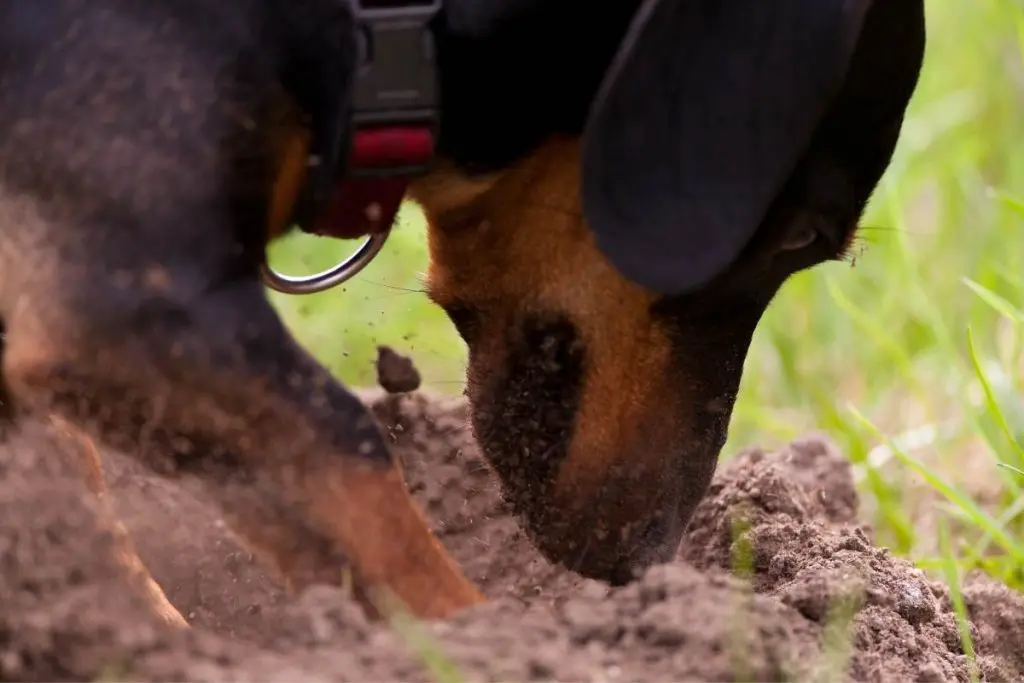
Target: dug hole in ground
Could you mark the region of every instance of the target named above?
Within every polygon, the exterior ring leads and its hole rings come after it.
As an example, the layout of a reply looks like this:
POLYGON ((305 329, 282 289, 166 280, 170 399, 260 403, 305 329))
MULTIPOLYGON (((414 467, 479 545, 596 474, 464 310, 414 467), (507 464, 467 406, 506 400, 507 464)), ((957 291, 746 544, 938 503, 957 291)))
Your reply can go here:
MULTIPOLYGON (((502 506, 497 485, 467 432, 465 402, 417 392, 395 395, 370 390, 362 394, 392 438, 411 488, 446 547, 491 601, 445 622, 420 626, 425 639, 367 623, 342 590, 318 586, 292 600, 236 540, 197 486, 155 478, 122 454, 104 454, 112 500, 150 571, 194 628, 170 633, 154 624, 112 559, 110 519, 87 489, 70 447, 42 424, 23 424, 0 449, 0 680, 271 681, 415 681, 436 679, 427 662, 448 667, 447 680, 503 680, 618 681, 749 680, 968 681, 971 673, 948 588, 872 543, 870 530, 858 522, 858 500, 849 463, 823 436, 808 436, 775 453, 750 449, 720 467, 710 491, 699 508, 674 563, 653 568, 634 584, 613 590, 543 561, 502 506), (735 544, 737 523, 747 530, 735 544)), ((981 680, 1024 680, 1024 597, 989 579, 972 574, 962 586, 981 680)))

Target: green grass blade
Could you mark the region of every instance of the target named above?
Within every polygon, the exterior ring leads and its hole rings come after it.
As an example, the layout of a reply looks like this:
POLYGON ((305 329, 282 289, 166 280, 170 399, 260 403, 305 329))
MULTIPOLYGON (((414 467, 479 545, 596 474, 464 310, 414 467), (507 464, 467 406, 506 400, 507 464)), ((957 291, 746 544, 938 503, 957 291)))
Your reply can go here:
POLYGON ((1019 216, 1024 217, 1024 200, 1008 194, 1002 191, 996 191, 995 195, 1001 204, 1019 216))
POLYGON ((1010 426, 1000 405, 996 399, 990 383, 982 367, 977 353, 972 331, 969 325, 967 331, 967 341, 969 353, 975 372, 984 392, 986 406, 989 412, 994 416, 1009 444, 1013 446, 1019 458, 1024 459, 1024 448, 1017 440, 1010 426))
POLYGON ((1019 323, 1024 323, 1024 310, 1016 308, 1013 304, 1003 297, 982 286, 973 280, 965 277, 961 279, 971 290, 994 309, 1003 315, 1019 323))
POLYGON ((940 521, 938 531, 940 551, 943 559, 942 567, 946 582, 950 590, 951 601, 953 605, 964 653, 968 661, 970 680, 975 683, 979 680, 979 673, 966 605, 960 587, 959 567, 951 547, 947 527, 945 521, 940 521))
MULTIPOLYGON (((1024 512, 1024 496, 1018 496, 1007 508, 1000 513, 998 518, 997 523, 1000 528, 1007 528, 1021 516, 1024 512)), ((973 550, 977 557, 982 557, 988 554, 989 549, 992 543, 991 535, 985 534, 977 543, 973 550)), ((1011 466, 999 464, 1001 465, 1024 476, 1024 473, 1011 466)))
MULTIPOLYGON (((1006 463, 998 463, 997 465, 1014 473, 1024 478, 1024 471, 1018 468, 1006 463)), ((1019 501, 1024 504, 1024 497, 1019 501)))
POLYGON ((974 525, 989 533, 998 546, 1017 561, 1024 563, 1024 546, 1019 545, 989 514, 980 508, 966 495, 946 482, 919 461, 908 454, 889 438, 883 434, 861 413, 853 406, 848 407, 859 420, 879 438, 883 439, 900 461, 920 475, 931 487, 956 506, 970 518, 974 525))
POLYGON ((391 617, 390 624, 408 646, 418 657, 423 665, 438 683, 462 683, 465 679, 457 665, 454 661, 447 657, 440 646, 430 635, 423 624, 412 618, 403 614, 399 614, 391 617))
POLYGON ((886 354, 898 367, 902 377, 919 387, 912 362, 902 346, 888 333, 880 322, 871 318, 864 310, 854 304, 835 284, 832 279, 827 279, 826 284, 827 290, 839 308, 851 318, 874 343, 884 350, 886 354))

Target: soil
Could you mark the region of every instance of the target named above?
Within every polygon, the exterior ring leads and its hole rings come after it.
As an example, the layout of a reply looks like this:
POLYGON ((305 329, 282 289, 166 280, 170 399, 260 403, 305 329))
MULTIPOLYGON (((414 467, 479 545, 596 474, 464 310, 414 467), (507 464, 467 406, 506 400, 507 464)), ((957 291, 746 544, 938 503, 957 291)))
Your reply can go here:
MULTIPOLYGON (((849 463, 824 437, 811 435, 775 453, 749 449, 722 466, 673 563, 651 569, 636 583, 615 589, 579 577, 540 558, 503 507, 496 484, 467 431, 465 402, 416 392, 391 395, 372 390, 364 395, 393 439, 413 492, 430 516, 441 539, 490 601, 447 622, 396 629, 366 622, 342 590, 316 586, 292 600, 231 534, 197 486, 153 477, 124 455, 104 453, 111 500, 151 572, 194 628, 168 631, 149 621, 135 590, 111 559, 112 526, 102 504, 87 491, 70 447, 45 424, 22 424, 0 449, 0 680, 303 681, 481 680, 652 681, 685 680, 967 681, 971 675, 948 590, 872 543, 870 530, 857 522, 858 504, 849 463)), ((969 576, 963 587, 981 680, 993 681, 1024 679, 1024 597, 982 576, 969 576)))

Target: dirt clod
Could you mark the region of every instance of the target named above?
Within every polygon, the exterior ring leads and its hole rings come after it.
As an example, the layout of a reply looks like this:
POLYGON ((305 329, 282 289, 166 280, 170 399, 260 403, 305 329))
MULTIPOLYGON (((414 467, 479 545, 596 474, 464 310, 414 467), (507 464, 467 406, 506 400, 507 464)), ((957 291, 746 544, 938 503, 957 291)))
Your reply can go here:
MULTIPOLYGON (((491 600, 446 622, 419 626, 425 641, 367 622, 342 590, 319 586, 291 599, 236 540, 198 487, 156 479, 120 454, 105 455, 113 501, 150 570, 194 628, 170 633, 150 621, 109 555, 103 514, 86 490, 61 441, 43 425, 25 424, 0 449, 0 680, 409 681, 432 680, 424 661, 442 653, 469 680, 655 681, 674 680, 747 680, 968 681, 969 667, 947 589, 873 543, 868 529, 857 522, 857 498, 849 463, 825 438, 810 435, 774 453, 751 448, 720 467, 709 495, 699 507, 675 562, 653 568, 633 584, 615 589, 583 579, 545 561, 530 545, 502 503, 496 483, 467 432, 464 401, 374 390, 364 394, 391 440, 412 490, 448 549, 491 600)), ((972 576, 963 588, 982 680, 1020 680, 1024 675, 1024 598, 987 578, 972 576)))
POLYGON ((389 347, 379 345, 376 366, 379 385, 389 393, 405 393, 417 390, 421 384, 421 376, 411 359, 398 353, 389 347))

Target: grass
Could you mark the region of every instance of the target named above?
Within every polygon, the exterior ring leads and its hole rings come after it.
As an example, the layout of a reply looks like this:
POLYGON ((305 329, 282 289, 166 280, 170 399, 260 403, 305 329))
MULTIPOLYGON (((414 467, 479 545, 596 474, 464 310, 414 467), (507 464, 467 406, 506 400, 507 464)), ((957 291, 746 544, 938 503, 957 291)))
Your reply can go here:
MULTIPOLYGON (((853 459, 863 500, 863 515, 874 524, 877 541, 942 577, 953 557, 958 575, 977 567, 1018 588, 1024 588, 1024 495, 1024 193, 1024 4, 1011 0, 926 0, 930 36, 924 71, 894 159, 865 218, 855 262, 830 264, 793 277, 780 293, 755 334, 724 458, 750 443, 776 446, 808 430, 824 430, 853 459), (942 525, 949 525, 949 548, 940 547, 942 525)), ((419 274, 426 264, 422 217, 414 206, 406 206, 387 250, 360 276, 345 288, 309 297, 274 297, 275 304, 303 342, 344 380, 355 385, 371 384, 376 343, 391 344, 413 354, 429 386, 452 393, 460 392, 465 348, 442 314, 420 292, 419 274)), ((271 257, 278 268, 304 272, 329 265, 349 246, 302 236, 276 246, 271 257)))
POLYGON ((979 679, 979 675, 974 645, 970 630, 967 608, 960 587, 960 570, 950 546, 949 533, 946 526, 943 522, 939 528, 939 542, 942 549, 944 558, 943 567, 944 578, 949 586, 958 628, 964 653, 968 660, 971 683, 976 683, 979 679))

